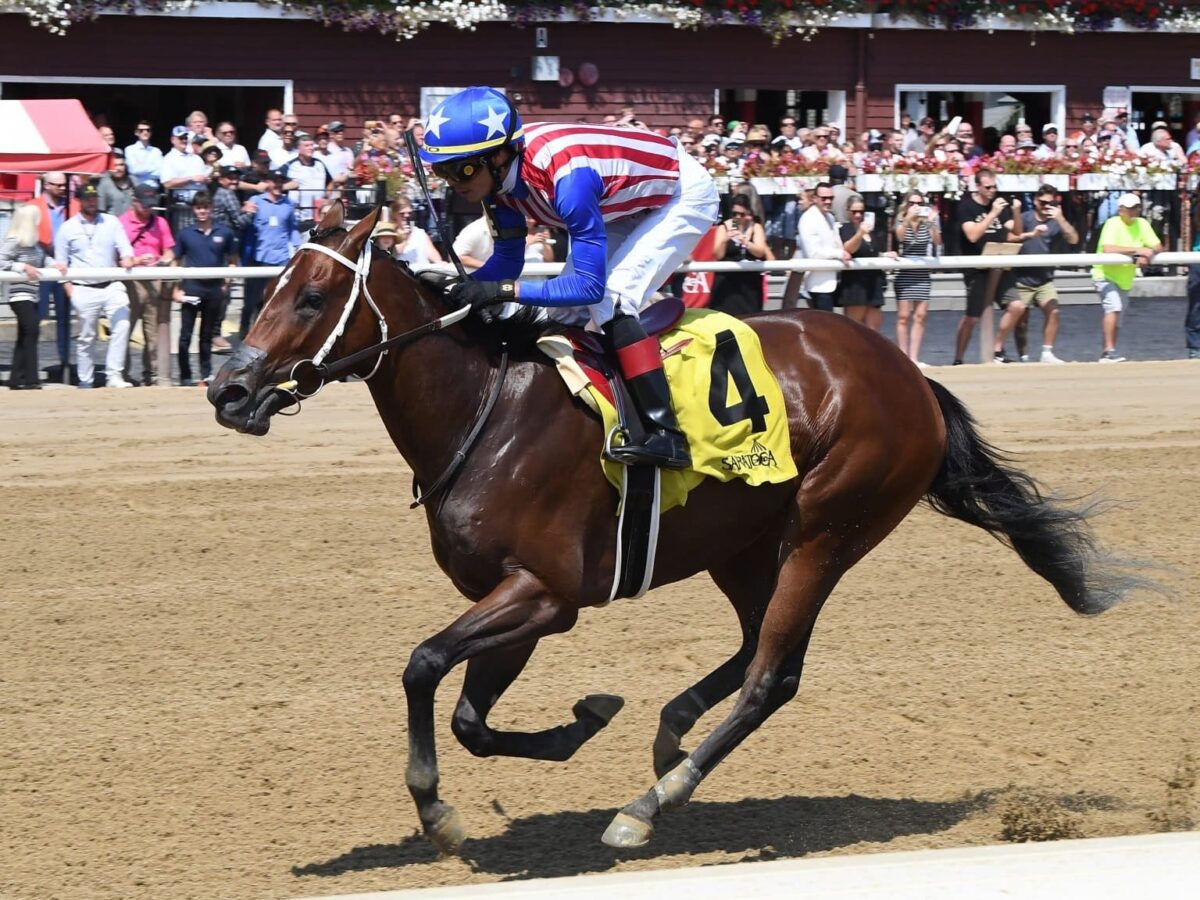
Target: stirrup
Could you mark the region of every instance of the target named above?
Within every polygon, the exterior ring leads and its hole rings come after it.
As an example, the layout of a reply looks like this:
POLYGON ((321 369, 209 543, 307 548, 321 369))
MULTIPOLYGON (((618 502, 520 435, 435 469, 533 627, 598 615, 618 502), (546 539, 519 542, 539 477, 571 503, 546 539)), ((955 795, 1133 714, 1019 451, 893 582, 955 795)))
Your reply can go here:
MULTIPOLYGON (((604 455, 607 460, 623 465, 649 465, 672 470, 683 470, 691 468, 691 458, 685 447, 682 455, 654 451, 645 444, 629 443, 628 433, 617 424, 609 432, 605 440, 604 455), (613 439, 620 433, 623 443, 614 445, 613 439)), ((669 437, 652 432, 647 435, 648 442, 655 437, 662 437, 664 441, 671 442, 669 437)))

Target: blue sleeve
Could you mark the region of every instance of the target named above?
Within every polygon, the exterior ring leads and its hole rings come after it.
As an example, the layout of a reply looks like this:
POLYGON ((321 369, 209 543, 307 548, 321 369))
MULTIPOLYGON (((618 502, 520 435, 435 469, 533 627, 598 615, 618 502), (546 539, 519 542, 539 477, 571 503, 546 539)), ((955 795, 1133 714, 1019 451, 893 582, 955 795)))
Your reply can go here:
MULTIPOLYGON (((525 263, 525 241, 519 237, 494 241, 493 253, 485 263, 472 276, 476 281, 495 281, 515 279, 521 274, 525 263)), ((525 229, 525 217, 519 212, 508 207, 495 205, 491 214, 485 212, 485 216, 495 215, 494 227, 502 231, 509 229, 525 229)))
POLYGON ((603 298, 607 277, 607 238, 599 202, 604 187, 596 170, 584 168, 570 173, 557 183, 555 204, 556 212, 567 227, 570 243, 569 247, 574 273, 542 281, 520 281, 519 301, 531 305, 554 307, 589 305, 599 302, 603 298))

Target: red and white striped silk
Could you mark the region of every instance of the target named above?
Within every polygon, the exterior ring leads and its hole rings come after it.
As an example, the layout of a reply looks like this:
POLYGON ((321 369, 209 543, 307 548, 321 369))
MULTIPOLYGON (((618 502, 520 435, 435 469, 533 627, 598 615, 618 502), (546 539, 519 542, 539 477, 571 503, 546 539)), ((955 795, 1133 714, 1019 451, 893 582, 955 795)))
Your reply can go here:
POLYGON ((597 172, 603 184, 600 206, 602 218, 607 223, 663 206, 675 195, 679 179, 678 147, 668 138, 645 130, 591 125, 537 123, 525 125, 526 142, 520 173, 530 190, 526 198, 518 199, 508 195, 497 197, 499 202, 530 216, 541 224, 564 227, 555 210, 556 187, 562 178, 583 167, 597 172))

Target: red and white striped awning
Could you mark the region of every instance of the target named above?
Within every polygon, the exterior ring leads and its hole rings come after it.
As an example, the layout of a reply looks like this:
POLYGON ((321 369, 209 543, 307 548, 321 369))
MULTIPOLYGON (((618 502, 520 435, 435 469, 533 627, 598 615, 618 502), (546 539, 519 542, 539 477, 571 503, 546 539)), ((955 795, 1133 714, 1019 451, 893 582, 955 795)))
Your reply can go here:
POLYGON ((20 100, 0 101, 0 172, 32 172, 61 171, 75 173, 102 173, 109 168, 109 149, 79 101, 72 99, 54 100, 20 100))

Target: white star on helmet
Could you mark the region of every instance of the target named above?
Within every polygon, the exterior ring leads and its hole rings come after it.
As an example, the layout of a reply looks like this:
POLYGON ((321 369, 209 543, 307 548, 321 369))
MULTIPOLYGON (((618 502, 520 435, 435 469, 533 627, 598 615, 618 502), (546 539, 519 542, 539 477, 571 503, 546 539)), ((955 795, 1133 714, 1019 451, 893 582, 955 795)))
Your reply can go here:
POLYGON ((450 121, 449 117, 441 116, 440 107, 432 112, 426 125, 426 130, 431 133, 440 140, 440 135, 439 130, 442 124, 450 121))
POLYGON ((478 121, 479 124, 485 125, 488 129, 488 133, 485 139, 490 139, 496 134, 504 134, 506 131, 505 121, 506 117, 506 110, 497 111, 489 105, 488 110, 489 115, 483 119, 478 121))

